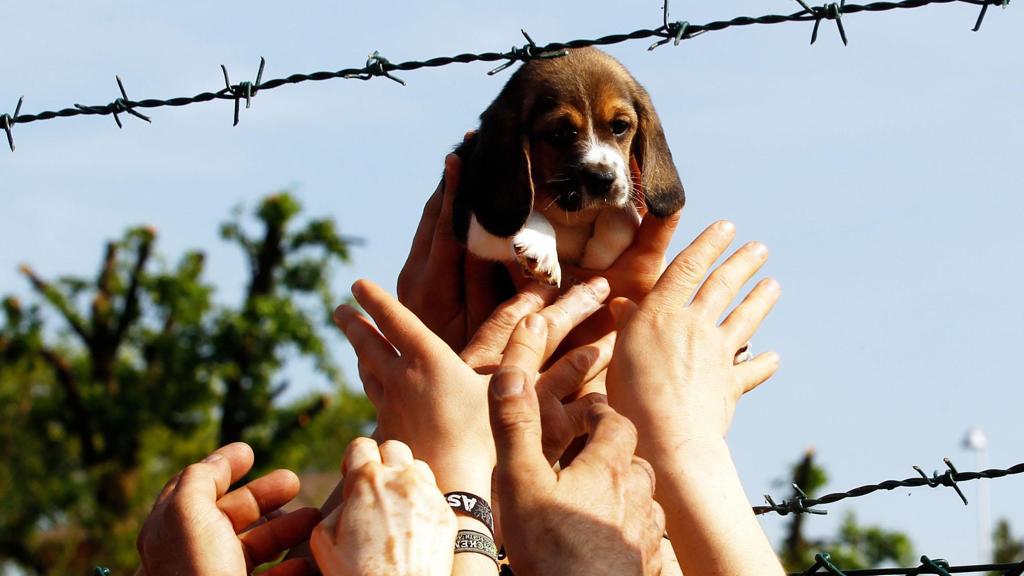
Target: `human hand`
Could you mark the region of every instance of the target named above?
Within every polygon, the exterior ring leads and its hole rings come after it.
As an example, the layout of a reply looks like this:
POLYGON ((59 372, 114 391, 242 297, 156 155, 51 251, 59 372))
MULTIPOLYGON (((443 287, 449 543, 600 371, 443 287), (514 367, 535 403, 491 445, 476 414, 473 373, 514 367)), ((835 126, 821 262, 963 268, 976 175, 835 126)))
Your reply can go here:
POLYGON ((659 574, 661 567, 661 542, 666 522, 661 507, 652 499, 656 480, 649 463, 633 455, 637 440, 636 431, 630 422, 607 405, 592 405, 586 419, 589 436, 586 446, 570 464, 556 473, 549 465, 542 450, 542 429, 534 377, 545 356, 546 324, 540 315, 529 315, 518 325, 510 340, 498 371, 492 376, 489 395, 491 423, 498 455, 495 473, 498 495, 502 504, 501 525, 510 562, 517 575, 552 574, 659 574))
POLYGON ((455 351, 462 350, 478 328, 498 304, 511 295, 513 288, 502 265, 470 255, 454 236, 452 218, 452 212, 462 166, 461 158, 451 153, 445 159, 445 171, 441 182, 426 204, 406 262, 398 277, 397 288, 398 300, 413 312, 428 327, 455 351))
POLYGON ((635 423, 639 432, 638 454, 651 460, 659 479, 657 499, 669 512, 666 525, 680 565, 686 574, 783 574, 781 566, 752 512, 724 439, 740 396, 769 378, 778 367, 778 355, 768 352, 736 365, 736 351, 747 342, 780 296, 778 284, 769 278, 758 283, 722 323, 718 321, 741 288, 765 262, 768 250, 760 243, 750 243, 737 250, 702 283, 705 274, 734 238, 735 230, 729 222, 719 222, 709 227, 673 261, 640 306, 626 299, 615 299, 610 306, 617 321, 619 336, 607 378, 609 402, 635 423))
MULTIPOLYGON (((599 276, 606 277, 610 287, 610 298, 624 297, 640 304, 654 286, 665 267, 665 255, 680 219, 681 211, 664 218, 659 218, 649 213, 645 214, 633 242, 606 271, 587 270, 569 265, 563 265, 563 270, 570 278, 584 279, 599 276)), ((567 338, 564 346, 573 347, 594 341, 614 330, 614 321, 608 310, 604 309, 588 319, 567 338)))
MULTIPOLYGON (((139 572, 149 576, 192 574, 235 576, 251 574, 255 568, 278 557, 283 551, 305 540, 320 519, 320 513, 316 509, 304 508, 279 516, 277 510, 296 496, 299 490, 299 479, 289 470, 276 470, 228 493, 229 486, 244 476, 253 466, 252 448, 242 442, 221 447, 201 461, 186 468, 166 484, 136 539, 142 565, 139 572)), ((263 574, 275 576, 296 576, 315 573, 314 568, 306 558, 284 561, 263 574)))
MULTIPOLYGON (((536 311, 550 327, 544 353, 546 360, 557 347, 562 337, 601 305, 608 292, 606 281, 597 278, 575 287, 555 301, 556 291, 530 287, 497 308, 474 338, 465 361, 458 356, 407 309, 370 281, 359 281, 352 287, 355 298, 376 322, 381 332, 350 306, 340 306, 335 313, 335 320, 355 349, 360 361, 360 375, 368 396, 378 410, 377 440, 397 439, 409 444, 414 453, 431 465, 443 491, 471 490, 464 486, 450 486, 453 477, 489 492, 494 453, 487 415, 486 395, 488 375, 502 358, 497 346, 505 347, 516 321, 536 311)), ((552 463, 570 441, 584 429, 583 416, 590 404, 604 400, 600 396, 591 396, 562 405, 562 398, 569 396, 607 366, 614 343, 614 333, 590 345, 571 351, 559 359, 539 376, 538 389, 543 400, 546 451, 552 463)))
POLYGON ((379 444, 369 438, 358 438, 349 444, 342 466, 343 482, 343 504, 328 515, 314 530, 310 543, 319 568, 325 576, 448 576, 452 573, 453 549, 456 533, 456 518, 437 486, 429 465, 414 458, 408 446, 394 440, 379 444))
POLYGON ((736 231, 730 222, 718 222, 709 227, 678 255, 640 306, 626 299, 613 300, 611 307, 619 328, 619 336, 607 378, 609 403, 633 421, 640 431, 639 454, 653 461, 693 438, 723 438, 729 428, 738 398, 769 378, 778 368, 778 354, 765 352, 745 362, 733 363, 737 352, 752 336, 780 296, 779 284, 772 279, 761 280, 721 324, 720 319, 743 285, 758 271, 767 258, 767 248, 759 242, 748 243, 735 252, 702 283, 705 274, 732 241, 736 231))

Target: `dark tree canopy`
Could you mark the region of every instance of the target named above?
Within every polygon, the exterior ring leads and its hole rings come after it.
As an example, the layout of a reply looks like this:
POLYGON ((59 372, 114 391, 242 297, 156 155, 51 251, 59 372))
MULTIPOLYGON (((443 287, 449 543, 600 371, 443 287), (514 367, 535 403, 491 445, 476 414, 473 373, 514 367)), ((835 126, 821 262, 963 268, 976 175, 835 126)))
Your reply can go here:
POLYGON ((0 482, 6 503, 0 509, 0 558, 37 573, 84 573, 91 562, 102 562, 126 573, 135 567, 133 537, 152 497, 173 471, 216 446, 241 439, 252 444, 260 466, 286 465, 300 469, 335 469, 346 441, 365 430, 374 414, 364 397, 345 390, 323 335, 336 299, 330 292, 330 273, 349 260, 349 241, 339 234, 332 219, 299 220, 300 205, 290 194, 282 193, 266 197, 255 210, 255 223, 247 223, 240 213, 221 227, 222 238, 240 247, 249 271, 242 301, 234 307, 216 303, 213 287, 203 279, 204 257, 201 251, 186 252, 173 266, 160 265, 155 255, 156 230, 144 227, 129 230, 120 240, 108 243, 96 276, 48 279, 28 266, 21 267, 35 294, 28 304, 12 297, 4 298, 0 342, 0 482), (316 394, 285 404, 279 400, 289 384, 280 375, 288 358, 306 356, 337 388, 333 395, 316 394))

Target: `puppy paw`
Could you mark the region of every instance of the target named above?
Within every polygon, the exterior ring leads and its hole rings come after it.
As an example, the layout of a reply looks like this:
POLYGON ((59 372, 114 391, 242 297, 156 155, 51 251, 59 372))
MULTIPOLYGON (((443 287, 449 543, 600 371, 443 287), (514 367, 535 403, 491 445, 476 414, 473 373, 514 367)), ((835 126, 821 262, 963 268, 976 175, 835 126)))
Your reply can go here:
POLYGON ((555 286, 560 286, 561 274, 556 245, 554 237, 524 227, 514 238, 512 242, 514 257, 526 275, 548 285, 555 286))

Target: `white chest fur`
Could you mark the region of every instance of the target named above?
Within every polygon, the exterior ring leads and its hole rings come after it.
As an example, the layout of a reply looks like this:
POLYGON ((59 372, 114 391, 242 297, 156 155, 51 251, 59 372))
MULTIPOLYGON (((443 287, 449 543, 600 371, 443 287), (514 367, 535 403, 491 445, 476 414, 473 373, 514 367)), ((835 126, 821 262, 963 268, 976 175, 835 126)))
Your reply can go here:
POLYGON ((467 237, 468 250, 481 257, 498 261, 518 261, 528 274, 550 284, 560 284, 561 274, 558 259, 592 270, 606 270, 634 240, 640 221, 639 214, 631 204, 625 207, 607 208, 587 214, 567 214, 561 211, 545 214, 536 211, 532 212, 521 230, 511 237, 499 237, 489 233, 472 216, 467 237))

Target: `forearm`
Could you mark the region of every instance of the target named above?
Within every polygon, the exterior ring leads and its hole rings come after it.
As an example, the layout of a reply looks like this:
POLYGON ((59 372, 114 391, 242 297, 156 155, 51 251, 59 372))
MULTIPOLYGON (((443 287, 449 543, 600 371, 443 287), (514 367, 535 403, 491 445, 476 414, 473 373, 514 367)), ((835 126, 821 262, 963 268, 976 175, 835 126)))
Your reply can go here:
POLYGON ((783 574, 782 568, 752 511, 743 489, 725 441, 713 440, 693 440, 660 454, 652 461, 657 477, 657 499, 665 510, 667 530, 680 565, 687 576, 766 575, 783 574))

